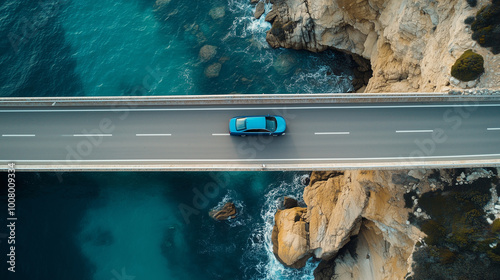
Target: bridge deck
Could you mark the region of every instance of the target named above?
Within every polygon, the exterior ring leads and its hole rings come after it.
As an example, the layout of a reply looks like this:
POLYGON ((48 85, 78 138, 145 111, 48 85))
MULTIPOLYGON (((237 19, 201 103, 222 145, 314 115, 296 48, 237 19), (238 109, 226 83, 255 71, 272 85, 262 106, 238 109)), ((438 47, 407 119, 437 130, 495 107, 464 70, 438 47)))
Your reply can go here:
POLYGON ((7 168, 7 163, 15 162, 19 170, 314 170, 325 169, 370 168, 445 167, 458 166, 500 166, 500 102, 477 102, 441 103, 422 103, 284 104, 214 105, 138 106, 134 108, 102 106, 88 107, 0 107, 0 162, 2 170, 7 168), (228 135, 228 119, 238 115, 258 115, 270 113, 284 116, 288 124, 286 135, 278 137, 263 136, 239 138, 228 135))

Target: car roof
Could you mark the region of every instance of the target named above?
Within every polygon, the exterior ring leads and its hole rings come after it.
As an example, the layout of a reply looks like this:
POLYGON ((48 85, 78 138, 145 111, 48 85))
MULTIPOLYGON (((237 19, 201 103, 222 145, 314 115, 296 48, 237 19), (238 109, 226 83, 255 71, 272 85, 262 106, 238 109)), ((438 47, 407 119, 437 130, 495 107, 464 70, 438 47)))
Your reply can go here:
POLYGON ((249 129, 265 129, 266 127, 266 121, 265 116, 259 116, 257 117, 247 117, 246 124, 246 128, 249 129))

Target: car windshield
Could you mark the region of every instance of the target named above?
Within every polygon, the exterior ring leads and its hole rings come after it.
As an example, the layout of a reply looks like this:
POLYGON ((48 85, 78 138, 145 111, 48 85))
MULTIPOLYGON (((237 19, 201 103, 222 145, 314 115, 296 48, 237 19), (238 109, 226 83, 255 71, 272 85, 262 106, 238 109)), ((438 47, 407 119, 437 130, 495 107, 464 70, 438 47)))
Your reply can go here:
POLYGON ((245 130, 246 128, 246 118, 240 118, 236 119, 236 130, 241 131, 241 130, 245 130))
POLYGON ((275 118, 273 117, 266 117, 266 129, 272 132, 274 132, 275 131, 277 127, 277 123, 275 118))

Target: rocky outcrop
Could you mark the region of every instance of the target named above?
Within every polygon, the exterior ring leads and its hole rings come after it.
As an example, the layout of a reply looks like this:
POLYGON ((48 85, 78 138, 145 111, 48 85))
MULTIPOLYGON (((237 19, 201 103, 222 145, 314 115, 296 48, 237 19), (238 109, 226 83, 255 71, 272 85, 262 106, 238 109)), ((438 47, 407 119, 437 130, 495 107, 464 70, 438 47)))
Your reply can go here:
POLYGON ((258 5, 257 3, 256 8, 254 13, 254 17, 257 19, 258 19, 264 14, 265 10, 265 6, 264 2, 258 2, 258 5))
MULTIPOLYGON (((304 49, 316 52, 331 48, 358 55, 369 60, 373 71, 373 76, 367 85, 366 92, 422 92, 445 91, 450 89, 451 67, 459 56, 467 49, 472 49, 486 57, 492 57, 488 50, 481 48, 472 40, 470 28, 464 23, 464 19, 475 14, 479 7, 471 8, 464 0, 442 0, 438 1, 424 0, 409 1, 397 0, 360 0, 356 1, 342 0, 274 0, 272 9, 265 18, 272 23, 272 27, 267 33, 267 41, 273 47, 281 47, 297 49, 304 49)), ((473 86, 491 86, 498 87, 498 83, 491 85, 496 80, 497 74, 488 71, 481 77, 481 81, 473 86)), ((497 69, 500 64, 497 58, 486 60, 485 68, 497 69)))
POLYGON ((308 259, 311 257, 308 240, 307 229, 307 224, 305 221, 306 208, 298 207, 284 210, 278 210, 275 216, 275 225, 272 232, 273 252, 277 259, 282 263, 290 267, 297 268, 303 267, 308 259))
POLYGON ((237 213, 236 207, 235 207, 234 203, 230 202, 228 202, 220 209, 215 209, 211 211, 210 211, 209 215, 214 219, 220 221, 224 220, 233 219, 236 217, 237 213))
POLYGON ((308 205, 307 218, 310 229, 310 248, 314 253, 315 257, 327 259, 336 255, 339 249, 343 247, 349 240, 349 237, 358 233, 361 222, 361 214, 365 207, 368 201, 368 194, 364 187, 357 182, 353 183, 350 176, 340 175, 329 179, 325 181, 320 181, 305 188, 304 195, 304 201, 308 205))
POLYGON ((404 279, 408 272, 409 266, 408 258, 412 251, 414 241, 409 239, 405 234, 395 236, 390 241, 385 239, 392 233, 384 232, 391 229, 379 225, 375 222, 367 220, 363 224, 357 237, 353 254, 349 251, 333 261, 334 273, 329 275, 339 275, 338 280, 369 279, 392 279, 397 280, 404 279), (400 247, 405 244, 409 247, 400 247), (404 238, 398 241, 397 238, 404 238))
MULTIPOLYGON (((411 191, 424 192, 437 187, 430 175, 433 171, 423 170, 401 171, 371 171, 354 170, 342 172, 313 172, 310 178, 310 184, 304 189, 304 200, 308 208, 294 208, 276 213, 274 230, 273 237, 273 245, 278 248, 294 246, 293 252, 278 251, 277 255, 284 264, 294 267, 301 267, 305 262, 304 258, 312 253, 314 257, 328 261, 338 256, 340 250, 346 246, 354 236, 358 236, 355 248, 357 257, 344 254, 335 260, 335 274, 355 275, 358 277, 341 279, 403 279, 411 267, 411 257, 415 242, 424 235, 416 228, 407 222, 411 207, 406 208, 404 195, 411 191), (308 230, 292 230, 295 223, 301 223, 295 226, 300 229, 302 225, 308 230)), ((325 279, 329 266, 322 265, 319 274, 325 279)))
POLYGON ((290 197, 286 197, 285 195, 284 199, 283 204, 284 209, 288 209, 293 208, 298 206, 298 203, 296 199, 290 197))

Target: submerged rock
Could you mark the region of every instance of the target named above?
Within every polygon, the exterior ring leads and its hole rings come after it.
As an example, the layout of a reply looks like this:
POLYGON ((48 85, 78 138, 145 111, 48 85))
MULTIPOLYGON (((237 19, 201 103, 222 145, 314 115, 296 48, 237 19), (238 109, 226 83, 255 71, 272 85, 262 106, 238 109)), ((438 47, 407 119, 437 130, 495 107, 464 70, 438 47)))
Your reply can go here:
POLYGON ((214 63, 207 67, 204 72, 206 77, 211 78, 213 78, 218 77, 221 69, 222 65, 221 63, 214 63))
POLYGON ((230 57, 226 56, 224 56, 220 58, 219 61, 222 65, 224 63, 229 60, 230 60, 230 57))
POLYGON ((199 54, 199 56, 201 61, 208 61, 214 57, 217 53, 217 47, 212 45, 205 45, 200 49, 199 54))
POLYGON ((225 7, 223 6, 219 6, 221 7, 216 7, 211 9, 209 12, 209 14, 214 20, 219 19, 225 16, 225 7))
POLYGON ((233 219, 236 217, 237 213, 236 207, 235 207, 234 203, 230 202, 228 202, 219 210, 213 210, 209 212, 209 215, 214 219, 220 221, 224 220, 233 219))
POLYGON ((295 59, 292 55, 288 54, 280 54, 277 59, 273 62, 273 67, 279 74, 284 75, 290 72, 295 65, 296 64, 296 60, 295 59))

